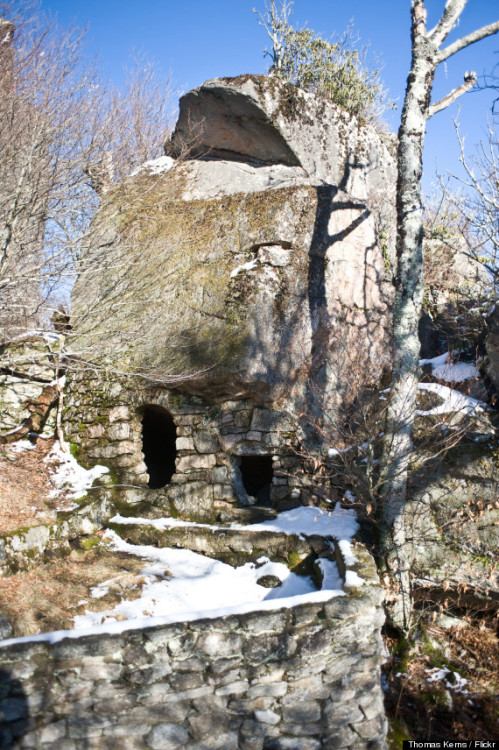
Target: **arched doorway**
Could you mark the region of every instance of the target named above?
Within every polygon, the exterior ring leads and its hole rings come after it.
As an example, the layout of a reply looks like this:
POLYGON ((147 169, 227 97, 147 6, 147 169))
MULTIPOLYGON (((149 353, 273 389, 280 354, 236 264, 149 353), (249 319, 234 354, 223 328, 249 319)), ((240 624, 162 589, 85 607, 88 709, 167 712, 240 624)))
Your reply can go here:
POLYGON ((148 405, 143 409, 142 426, 142 449, 149 476, 148 486, 152 489, 157 489, 169 484, 175 471, 176 449, 176 440, 177 436, 175 423, 170 413, 162 407, 157 405, 148 405))

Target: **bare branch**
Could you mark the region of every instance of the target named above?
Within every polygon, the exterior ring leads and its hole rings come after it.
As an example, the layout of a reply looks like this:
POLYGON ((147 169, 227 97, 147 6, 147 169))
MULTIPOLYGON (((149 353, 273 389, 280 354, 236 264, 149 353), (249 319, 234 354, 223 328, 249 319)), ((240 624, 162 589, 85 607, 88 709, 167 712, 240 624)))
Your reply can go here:
POLYGON ((489 36, 496 34, 499 30, 499 21, 485 26, 457 40, 444 49, 439 52, 437 56, 437 65, 461 50, 489 36))
POLYGON ((428 110, 428 119, 437 113, 443 110, 449 106, 461 96, 473 88, 477 81, 477 76, 475 72, 466 72, 464 78, 464 82, 458 87, 452 90, 449 94, 430 106, 428 110))
POLYGON ((437 25, 433 29, 428 32, 428 36, 433 43, 438 47, 440 46, 454 27, 466 5, 469 0, 451 0, 447 3, 443 14, 437 25))

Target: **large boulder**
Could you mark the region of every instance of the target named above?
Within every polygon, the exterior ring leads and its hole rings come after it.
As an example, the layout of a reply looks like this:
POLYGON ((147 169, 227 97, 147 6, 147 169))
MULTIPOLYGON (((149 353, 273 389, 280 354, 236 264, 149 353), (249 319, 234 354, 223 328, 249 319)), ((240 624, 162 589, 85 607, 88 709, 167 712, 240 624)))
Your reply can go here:
POLYGON ((106 195, 93 228, 93 236, 73 297, 73 351, 84 358, 208 397, 253 396, 274 400, 302 391, 311 374, 322 390, 339 394, 352 375, 364 368, 366 381, 376 383, 389 358, 387 339, 391 294, 388 247, 394 234, 395 163, 385 140, 373 128, 362 126, 336 106, 262 75, 211 81, 182 98, 178 124, 169 151, 183 158, 150 163, 106 195))

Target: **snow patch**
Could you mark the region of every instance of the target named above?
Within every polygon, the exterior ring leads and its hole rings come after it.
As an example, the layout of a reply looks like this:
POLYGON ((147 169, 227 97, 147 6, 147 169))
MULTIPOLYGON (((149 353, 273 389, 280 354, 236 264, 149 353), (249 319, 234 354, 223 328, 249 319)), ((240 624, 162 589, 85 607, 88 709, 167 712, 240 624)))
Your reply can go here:
POLYGON ((87 470, 80 466, 72 455, 62 451, 59 443, 56 443, 49 454, 46 456, 45 461, 50 462, 56 462, 56 469, 51 474, 51 481, 57 487, 49 493, 49 497, 57 497, 63 493, 67 493, 71 499, 76 500, 84 497, 87 491, 96 479, 110 471, 107 467, 100 465, 96 465, 92 469, 87 470))
POLYGON ((453 352, 447 352, 439 356, 428 359, 422 359, 418 362, 421 366, 426 365, 431 365, 432 369, 432 376, 440 380, 452 383, 464 382, 466 380, 479 377, 479 371, 474 363, 452 362, 453 352))
MULTIPOLYGON (((227 527, 234 530, 261 531, 261 530, 298 536, 303 539, 307 535, 316 535, 349 540, 359 529, 354 510, 342 508, 340 503, 336 503, 335 509, 325 509, 307 506, 301 506, 295 509, 283 512, 275 519, 252 525, 242 525, 234 523, 227 527)), ((191 522, 167 517, 158 519, 149 519, 137 517, 124 517, 118 514, 111 519, 113 523, 136 525, 146 525, 154 527, 159 530, 178 527, 202 528, 206 530, 219 531, 224 529, 220 526, 191 522)))
POLYGON ((333 510, 306 506, 301 506, 295 509, 283 512, 275 519, 245 527, 250 530, 262 530, 280 532, 288 534, 295 534, 302 538, 308 535, 317 535, 325 537, 332 537, 338 540, 344 539, 350 540, 358 530, 359 526, 353 509, 344 509, 338 501, 333 510))
POLYGON ((467 414, 471 414, 487 410, 487 405, 478 400, 443 385, 435 383, 418 383, 418 389, 434 393, 443 399, 443 403, 429 410, 416 410, 417 416, 426 416, 450 413, 455 412, 462 412, 467 414))
POLYGON ((150 174, 157 175, 168 171, 173 168, 175 162, 171 157, 163 156, 156 159, 147 161, 130 173, 130 177, 134 176, 145 170, 149 171, 150 174))
POLYGON ((462 677, 459 673, 450 671, 452 670, 444 667, 440 669, 438 668, 426 669, 425 672, 430 675, 427 679, 429 683, 440 681, 442 681, 448 689, 451 689, 464 695, 469 694, 469 691, 464 688, 468 683, 467 679, 462 677), (449 680, 448 676, 452 676, 449 680))
POLYGON ((254 259, 245 263, 235 268, 231 273, 229 278, 234 278, 242 271, 246 270, 250 270, 254 268, 258 265, 258 259, 254 257, 254 259))
MULTIPOLYGON (((32 450, 36 449, 36 445, 28 440, 20 440, 12 443, 8 446, 9 450, 16 452, 20 452, 26 450, 32 450)), ((12 430, 13 433, 16 430, 12 430)), ((8 434, 10 433, 5 433, 8 434)))

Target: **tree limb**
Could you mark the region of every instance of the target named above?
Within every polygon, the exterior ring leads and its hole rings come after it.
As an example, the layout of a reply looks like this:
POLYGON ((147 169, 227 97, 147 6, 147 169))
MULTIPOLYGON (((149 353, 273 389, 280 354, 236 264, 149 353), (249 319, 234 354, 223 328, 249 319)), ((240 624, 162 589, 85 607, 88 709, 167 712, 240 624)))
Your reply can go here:
POLYGON ((499 21, 494 22, 494 23, 484 26, 457 40, 439 52, 437 56, 437 64, 447 59, 459 51, 472 44, 496 33, 499 31, 499 21))
POLYGON ((444 12, 437 25, 427 33, 428 38, 438 47, 441 45, 455 25, 466 5, 468 0, 451 0, 446 5, 444 12))
POLYGON ((461 96, 471 89, 477 83, 477 77, 475 72, 467 72, 464 77, 464 82, 458 87, 452 90, 449 94, 430 106, 428 112, 427 119, 446 108, 461 96))

